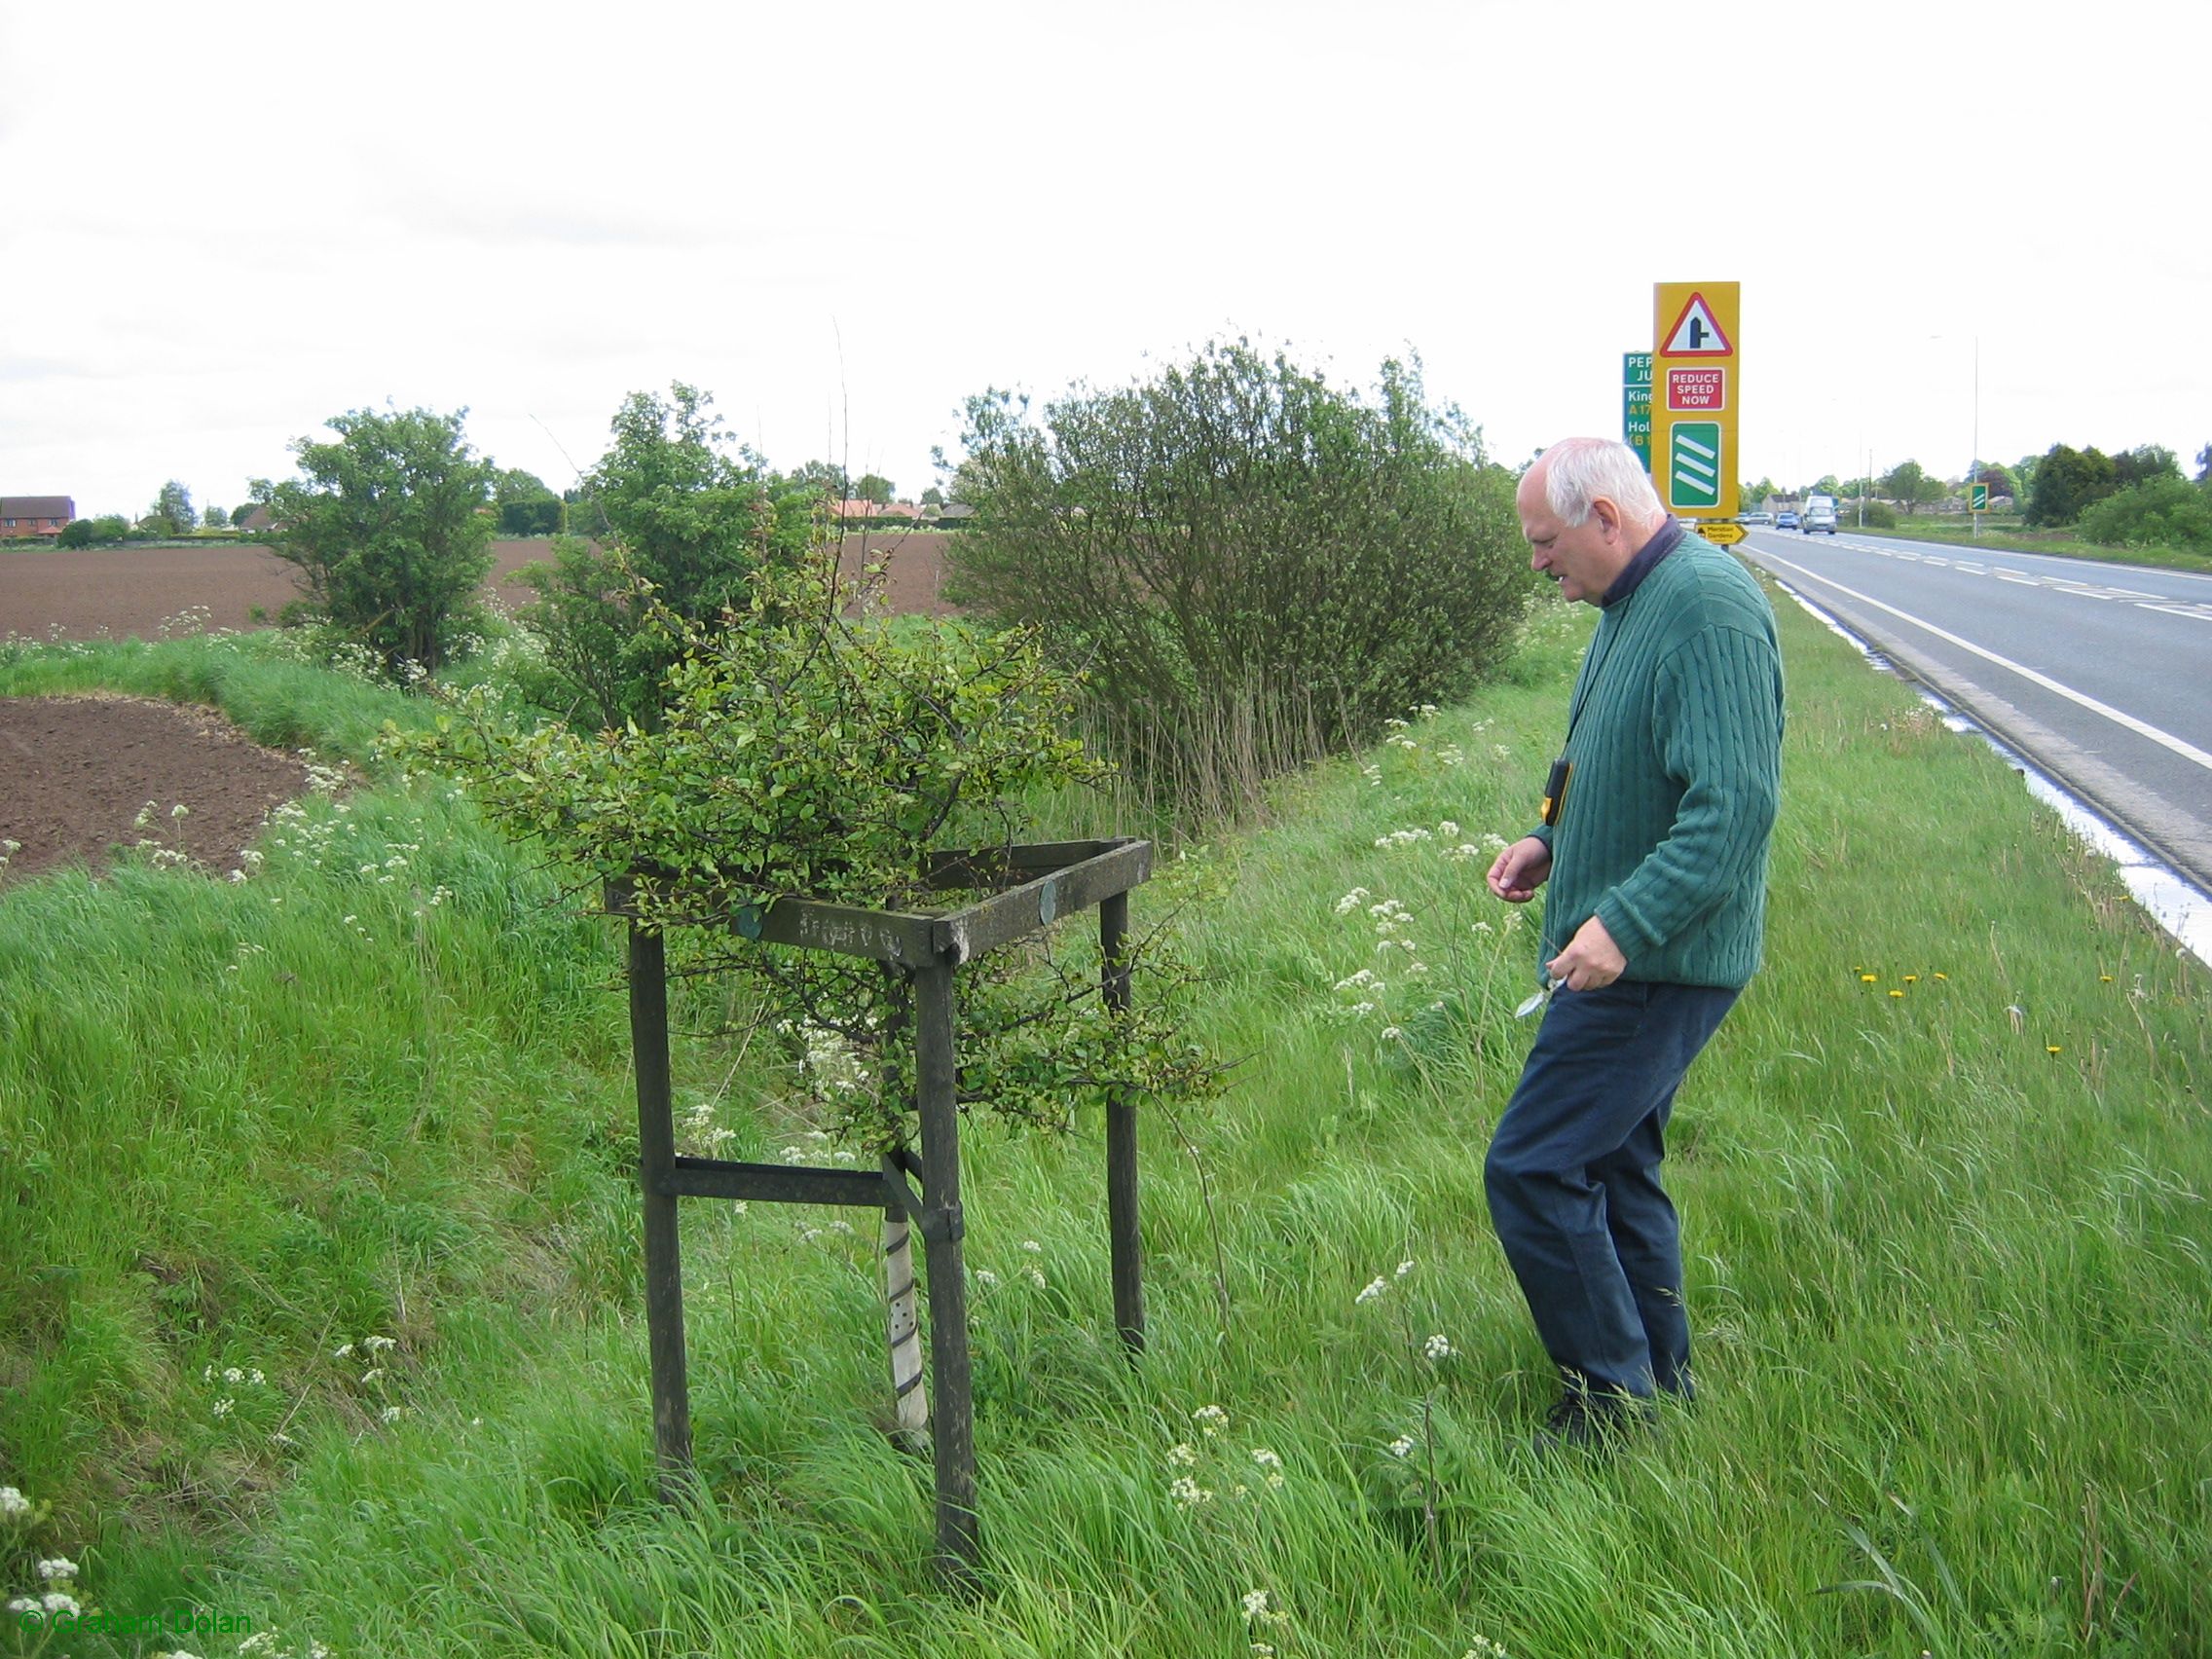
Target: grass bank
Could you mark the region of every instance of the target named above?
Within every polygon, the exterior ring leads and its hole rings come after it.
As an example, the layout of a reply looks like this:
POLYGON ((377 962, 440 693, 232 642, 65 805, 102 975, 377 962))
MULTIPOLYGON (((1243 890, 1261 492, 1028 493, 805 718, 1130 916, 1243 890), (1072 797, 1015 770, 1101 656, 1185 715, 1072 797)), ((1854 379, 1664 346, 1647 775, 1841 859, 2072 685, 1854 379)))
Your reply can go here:
MULTIPOLYGON (((1186 851, 1136 901, 1140 926, 1170 911, 1209 977, 1199 1035, 1240 1062, 1231 1096, 1207 1121, 1145 1124, 1151 1353, 1132 1371, 1112 1340, 1095 1133, 1041 1142, 976 1125, 967 1173, 986 1575, 975 1598, 947 1596, 927 1575, 929 1472, 887 1442, 873 1243, 825 1211, 696 1204, 684 1217, 695 1429, 707 1499, 673 1513, 654 1501, 621 1001, 609 937, 559 913, 544 878, 427 779, 317 804, 257 879, 230 888, 154 870, 31 884, 0 897, 1 1478, 55 1508, 1 1557, 17 1594, 35 1555, 68 1554, 83 1597, 124 1614, 190 1607, 351 1654, 2187 1654, 2212 1644, 2212 1322, 2204 1293, 2212 1166, 2207 984, 2001 763, 1786 604, 1791 711, 1765 968, 1684 1089, 1670 1167, 1685 1216, 1702 1402, 1614 1461, 1539 1468, 1520 1451, 1550 1382, 1483 1210, 1479 1153, 1525 1051, 1530 926, 1481 896, 1488 838, 1525 829, 1587 614, 1552 612, 1512 682, 1282 788, 1269 829, 1186 851)), ((681 1067, 687 1135, 727 1134, 724 1156, 827 1156, 783 1101, 767 1038, 688 1044, 681 1067)))

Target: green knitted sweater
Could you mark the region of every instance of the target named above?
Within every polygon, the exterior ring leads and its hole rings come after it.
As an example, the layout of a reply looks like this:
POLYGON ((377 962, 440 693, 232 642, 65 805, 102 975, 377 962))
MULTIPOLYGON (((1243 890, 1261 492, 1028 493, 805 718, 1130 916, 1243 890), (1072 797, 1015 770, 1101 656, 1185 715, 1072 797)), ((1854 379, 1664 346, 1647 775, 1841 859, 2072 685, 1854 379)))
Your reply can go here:
POLYGON ((1605 607, 1576 681, 1566 752, 1573 766, 1556 828, 1533 830, 1554 852, 1546 893, 1541 961, 1555 955, 1595 913, 1625 955, 1628 979, 1741 988, 1759 965, 1768 845, 1778 807, 1784 686, 1774 616, 1757 583, 1737 558, 1687 534, 1627 596, 1605 607))

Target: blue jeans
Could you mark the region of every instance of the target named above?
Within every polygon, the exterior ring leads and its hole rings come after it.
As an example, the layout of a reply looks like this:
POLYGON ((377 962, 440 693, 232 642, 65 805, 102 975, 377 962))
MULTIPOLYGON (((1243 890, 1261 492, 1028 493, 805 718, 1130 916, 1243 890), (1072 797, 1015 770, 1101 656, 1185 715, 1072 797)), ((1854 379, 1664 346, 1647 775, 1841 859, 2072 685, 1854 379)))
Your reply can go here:
POLYGON ((1597 990, 1555 992, 1521 1078, 1497 1126, 1484 1167, 1493 1223, 1520 1283, 1541 1339, 1570 1388, 1689 1395, 1691 1384, 1678 1219, 1659 1180, 1665 1130, 1678 1084, 1740 993, 1733 989, 1622 980, 1597 990))

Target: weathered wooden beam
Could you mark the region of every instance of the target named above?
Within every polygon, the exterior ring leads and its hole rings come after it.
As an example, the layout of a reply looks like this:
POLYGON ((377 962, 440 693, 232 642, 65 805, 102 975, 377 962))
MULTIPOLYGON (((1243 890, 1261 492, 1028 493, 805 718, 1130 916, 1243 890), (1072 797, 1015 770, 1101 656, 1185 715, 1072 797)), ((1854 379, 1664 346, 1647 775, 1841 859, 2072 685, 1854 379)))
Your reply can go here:
MULTIPOLYGON (((1110 1088, 1105 1104, 1108 1219, 1112 1287, 1116 1326, 1131 1357, 1142 1353, 1146 1341, 1139 1196, 1136 1106, 1124 1088, 1110 1088)), ((1131 1007, 1130 974, 1126 958, 1128 898, 1125 892, 1109 896, 1100 903, 1102 999, 1115 1016, 1125 1014, 1131 1007)))
POLYGON ((935 1421, 936 1520, 940 1569, 957 1582, 973 1575, 981 1550, 976 1502, 973 1391, 960 1210, 960 1163, 956 1080, 954 970, 948 965, 924 969, 914 975, 917 1100, 925 1189, 935 1209, 952 1223, 945 1237, 924 1236, 931 1323, 929 1337, 935 1421))
POLYGON ((699 1197, 764 1201, 885 1208, 896 1202, 880 1171, 737 1161, 677 1156, 663 1177, 660 1190, 670 1197, 699 1197))
POLYGON ((925 865, 924 885, 932 889, 1000 887, 1061 869, 1126 844, 1126 838, 1009 845, 939 851, 929 855, 925 865))
POLYGON ((936 961, 934 930, 937 917, 786 898, 767 907, 743 905, 731 918, 731 929, 744 939, 873 959, 911 969, 936 961))
POLYGON ((628 930, 629 994, 640 1129, 640 1172, 644 1210, 646 1312, 655 1437, 663 1498, 674 1501, 692 1462, 677 1202, 664 1188, 675 1162, 664 940, 659 932, 632 922, 628 930))
POLYGON ((1144 882, 1150 875, 1153 849, 1150 841, 1131 841, 936 919, 932 928, 939 956, 957 966, 1039 930, 1059 916, 1075 914, 1144 882))

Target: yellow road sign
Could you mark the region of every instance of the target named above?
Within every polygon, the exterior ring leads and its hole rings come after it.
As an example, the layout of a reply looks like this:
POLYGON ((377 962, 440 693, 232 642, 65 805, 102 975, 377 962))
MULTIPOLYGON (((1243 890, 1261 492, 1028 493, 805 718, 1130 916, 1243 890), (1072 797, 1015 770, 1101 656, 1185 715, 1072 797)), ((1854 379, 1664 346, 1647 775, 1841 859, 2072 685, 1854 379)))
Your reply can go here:
POLYGON ((1718 546, 1728 546, 1744 540, 1749 534, 1744 526, 1731 522, 1701 522, 1696 525, 1697 533, 1709 541, 1718 546))
POLYGON ((1733 281, 1655 283, 1650 461, 1654 486, 1669 511, 1687 516, 1731 518, 1739 507, 1737 428, 1741 390, 1740 284, 1733 281))

